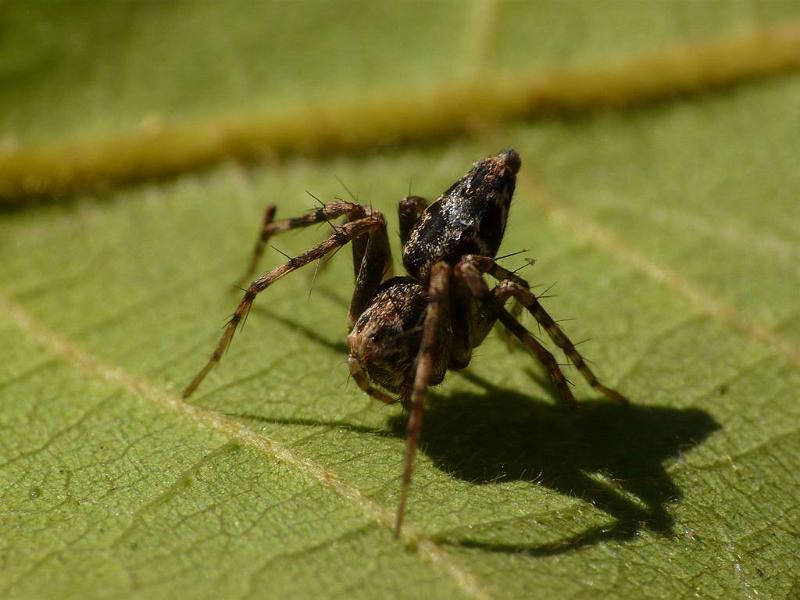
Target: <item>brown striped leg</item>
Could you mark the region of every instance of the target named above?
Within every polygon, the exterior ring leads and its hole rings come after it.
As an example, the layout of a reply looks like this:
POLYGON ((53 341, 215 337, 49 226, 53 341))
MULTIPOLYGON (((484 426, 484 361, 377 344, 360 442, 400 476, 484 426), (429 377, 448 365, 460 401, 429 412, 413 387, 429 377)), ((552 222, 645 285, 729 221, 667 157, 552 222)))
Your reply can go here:
POLYGON ((602 384, 597 378, 569 338, 541 305, 536 297, 528 288, 510 280, 503 280, 498 285, 498 296, 512 296, 517 298, 542 326, 556 345, 560 348, 579 371, 586 381, 595 389, 603 394, 608 398, 622 404, 627 404, 628 400, 618 392, 602 384))
POLYGON ((347 326, 348 332, 352 329, 357 319, 369 305, 373 298, 376 289, 386 278, 391 276, 392 266, 392 256, 385 223, 380 213, 368 208, 368 215, 378 215, 383 223, 382 228, 372 231, 369 236, 359 236, 353 239, 353 254, 355 277, 355 284, 347 318, 347 326))
POLYGON ((225 329, 213 353, 205 365, 196 375, 183 392, 182 397, 187 398, 194 392, 208 373, 220 360, 224 352, 230 344, 239 323, 245 319, 257 295, 283 276, 325 256, 355 239, 365 235, 370 237, 386 237, 386 226, 382 215, 373 211, 370 216, 344 224, 325 240, 313 248, 268 272, 251 283, 225 329))
MULTIPOLYGON (((518 336, 516 336, 507 328, 501 328, 501 336, 509 352, 513 352, 516 348, 518 336)), ((508 312, 517 322, 521 318, 522 312, 524 308, 518 301, 514 300, 508 312)))
POLYGON ((276 210, 276 205, 268 205, 265 209, 260 232, 251 254, 250 261, 244 273, 233 285, 234 288, 241 288, 248 282, 256 271, 258 264, 266 246, 267 241, 272 233, 270 229, 276 210))
POLYGON ((608 398, 622 404, 627 404, 628 400, 618 392, 604 385, 599 381, 575 346, 558 325, 543 308, 538 299, 530 290, 528 284, 512 272, 498 265, 491 257, 469 256, 462 259, 475 265, 480 271, 488 273, 500 281, 496 287, 496 297, 502 301, 513 296, 528 310, 545 330, 554 343, 561 349, 589 384, 608 398))
POLYGON ((571 409, 576 407, 577 403, 570 388, 567 380, 553 355, 533 337, 531 333, 510 313, 504 309, 499 310, 498 319, 542 364, 547 370, 557 390, 560 400, 566 407, 571 409))
POLYGON ((424 403, 433 373, 435 359, 445 359, 436 356, 442 330, 446 326, 449 300, 449 288, 451 267, 444 261, 433 264, 428 287, 429 303, 426 310, 421 344, 417 355, 414 381, 410 404, 410 413, 407 429, 407 446, 400 498, 395 522, 395 537, 398 537, 402 526, 409 487, 421 429, 424 403))
MULTIPOLYGON (((559 365, 551 353, 539 343, 527 329, 508 311, 503 308, 503 302, 508 298, 503 298, 497 293, 498 287, 491 291, 477 268, 472 262, 462 261, 455 267, 455 275, 465 282, 472 295, 483 303, 486 321, 483 325, 485 335, 495 318, 528 349, 547 370, 555 386, 562 403, 569 408, 574 408, 576 404, 575 398, 559 365)), ((482 339, 475 339, 474 344, 478 345, 482 339)), ((476 327, 477 332, 481 327, 476 327)))
POLYGON ((270 237, 275 234, 320 223, 334 219, 342 215, 348 215, 348 220, 353 221, 366 215, 365 209, 360 205, 342 200, 338 200, 310 211, 300 217, 273 221, 276 210, 275 205, 268 205, 265 210, 260 232, 252 252, 249 264, 245 272, 236 283, 234 287, 241 288, 249 282, 256 270, 270 237))

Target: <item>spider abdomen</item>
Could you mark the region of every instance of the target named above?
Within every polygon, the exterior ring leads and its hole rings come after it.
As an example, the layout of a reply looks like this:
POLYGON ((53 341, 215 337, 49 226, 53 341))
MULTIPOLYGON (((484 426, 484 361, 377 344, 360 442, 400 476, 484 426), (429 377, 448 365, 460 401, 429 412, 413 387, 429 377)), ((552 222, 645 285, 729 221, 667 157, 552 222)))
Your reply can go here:
MULTIPOLYGON (((423 286, 413 278, 397 277, 385 282, 377 291, 371 303, 359 317, 347 339, 351 354, 358 362, 371 381, 391 392, 403 395, 409 391, 413 381, 414 367, 421 341, 428 299, 423 286)), ((443 335, 440 340, 433 371, 432 384, 439 384, 444 379, 451 335, 443 335)))

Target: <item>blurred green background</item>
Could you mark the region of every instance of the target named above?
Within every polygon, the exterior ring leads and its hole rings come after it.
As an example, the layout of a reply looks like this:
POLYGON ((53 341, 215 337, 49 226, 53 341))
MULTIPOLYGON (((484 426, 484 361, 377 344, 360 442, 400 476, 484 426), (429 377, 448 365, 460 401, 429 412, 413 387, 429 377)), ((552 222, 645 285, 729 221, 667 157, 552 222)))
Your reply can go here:
MULTIPOLYGON (((419 597, 550 598, 796 597, 800 592, 798 478, 800 463, 800 320, 797 309, 800 249, 798 145, 800 76, 792 74, 618 111, 602 110, 479 126, 454 137, 244 164, 228 159, 202 171, 83 193, 0 213, 0 594, 6 598, 81 597, 419 597), (187 409, 175 397, 205 359, 239 297, 227 288, 244 266, 265 204, 277 203, 279 217, 299 214, 314 205, 306 190, 326 200, 352 192, 386 213, 397 258, 395 203, 409 191, 434 199, 476 160, 505 146, 519 150, 523 166, 502 254, 525 249, 536 265, 521 272, 535 284, 556 284, 546 304, 574 340, 593 338, 581 347, 602 378, 634 400, 628 411, 603 404, 574 372, 575 394, 589 410, 568 416, 556 409, 543 371, 521 351, 510 353, 495 335, 479 348, 468 371, 451 375, 430 397, 407 519, 416 550, 394 540, 385 520, 396 508, 404 446, 401 410, 377 405, 347 381, 344 319, 352 284, 350 259, 341 252, 311 287, 311 270, 286 278, 258 299, 247 326, 187 409)), ((0 2, 0 160, 29 145, 98 140, 225 115, 263 114, 327 102, 353 103, 370 94, 402 99, 450 82, 502 74, 511 79, 636 59, 672 46, 743 34, 800 18, 796 2, 109 2, 37 2, 0 2)), ((294 256, 325 236, 324 228, 278 237, 277 249, 294 256)), ((271 250, 264 269, 285 260, 271 250)))

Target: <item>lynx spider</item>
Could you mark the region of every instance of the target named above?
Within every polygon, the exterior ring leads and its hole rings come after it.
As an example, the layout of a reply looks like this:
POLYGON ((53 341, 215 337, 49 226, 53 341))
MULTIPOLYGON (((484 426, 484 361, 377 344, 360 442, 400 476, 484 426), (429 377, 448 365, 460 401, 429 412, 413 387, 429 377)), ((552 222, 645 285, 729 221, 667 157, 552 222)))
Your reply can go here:
POLYGON ((347 244, 352 244, 355 284, 347 318, 350 374, 363 391, 385 404, 400 403, 408 413, 407 444, 400 499, 396 515, 395 536, 400 534, 428 388, 441 382, 447 370, 463 370, 470 362, 472 350, 480 345, 498 320, 548 371, 563 405, 571 408, 576 405, 569 383, 552 354, 503 305, 512 298, 530 313, 591 386, 619 404, 628 402, 622 395, 601 383, 557 323, 548 315, 526 281, 499 265, 495 258, 501 243, 521 161, 517 151, 508 149, 479 161, 432 204, 418 196, 408 196, 398 204, 403 263, 408 276, 391 277, 392 261, 384 216, 373 208, 339 199, 299 217, 274 221, 275 205, 268 206, 244 281, 252 276, 271 235, 345 217, 345 222, 320 244, 255 279, 247 288, 209 360, 185 389, 182 396, 187 399, 221 358, 258 295, 283 276, 328 255, 347 244), (486 283, 485 274, 499 282, 492 288, 486 283))

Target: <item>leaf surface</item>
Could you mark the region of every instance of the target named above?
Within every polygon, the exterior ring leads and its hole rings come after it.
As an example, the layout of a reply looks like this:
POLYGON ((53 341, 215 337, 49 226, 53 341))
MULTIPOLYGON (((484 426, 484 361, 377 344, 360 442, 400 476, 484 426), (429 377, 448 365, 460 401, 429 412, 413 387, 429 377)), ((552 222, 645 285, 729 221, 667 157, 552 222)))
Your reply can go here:
MULTIPOLYGON (((630 111, 499 126, 450 142, 241 167, 234 164, 34 210, 3 213, 0 223, 0 487, 5 516, 0 522, 0 588, 3 596, 382 597, 790 597, 798 594, 800 320, 797 313, 800 243, 797 169, 800 81, 796 75, 630 111), (478 158, 503 147, 517 147, 524 161, 502 254, 526 249, 537 264, 520 272, 535 284, 556 285, 545 305, 578 341, 603 380, 625 392, 635 403, 628 411, 604 404, 571 372, 584 412, 568 416, 556 409, 545 375, 521 350, 509 354, 501 340, 491 335, 465 373, 452 373, 430 398, 408 511, 410 550, 390 535, 403 458, 404 424, 400 410, 375 404, 347 382, 344 316, 352 288, 351 261, 342 251, 312 284, 311 270, 286 278, 259 298, 242 334, 187 407, 176 396, 208 354, 239 297, 227 288, 244 267, 265 202, 278 203, 279 216, 294 216, 314 205, 304 190, 326 199, 346 194, 337 180, 387 214, 397 257, 395 203, 409 190, 433 199, 478 158)), ((459 3, 380 5, 124 4, 3 4, 0 82, 0 127, 9 143, 120 132, 149 121, 299 103, 308 98, 411 89, 484 68, 518 71, 615 60, 676 42, 739 31, 797 16, 793 3, 608 4, 470 5, 459 3)), ((275 238, 279 251, 294 256, 327 235, 324 227, 275 238)), ((272 250, 264 269, 284 260, 272 250)))

